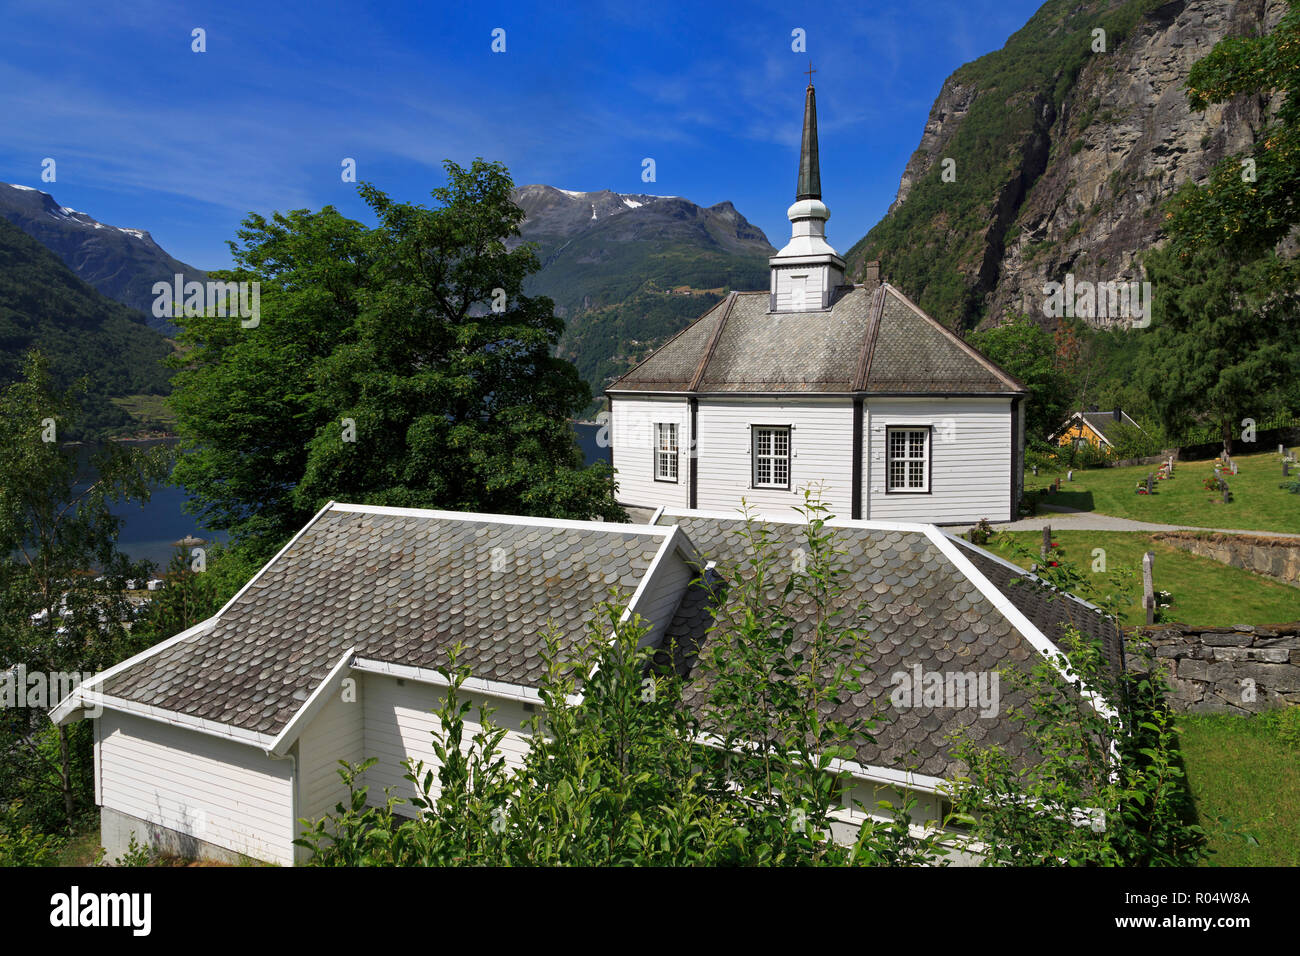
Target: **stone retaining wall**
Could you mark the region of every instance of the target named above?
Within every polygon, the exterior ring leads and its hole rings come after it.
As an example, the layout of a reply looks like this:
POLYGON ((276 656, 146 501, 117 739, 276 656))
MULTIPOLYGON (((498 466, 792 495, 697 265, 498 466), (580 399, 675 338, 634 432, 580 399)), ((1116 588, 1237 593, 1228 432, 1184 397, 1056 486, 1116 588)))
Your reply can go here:
MULTIPOLYGON (((1156 625, 1134 629, 1149 639, 1156 658, 1166 666, 1173 707, 1183 712, 1248 714, 1288 705, 1300 705, 1300 622, 1272 626, 1194 627, 1182 624, 1156 625)), ((1130 670, 1143 671, 1146 664, 1131 652, 1127 659, 1130 670)))
POLYGON ((1153 537, 1180 549, 1235 567, 1256 572, 1300 588, 1300 538, 1286 538, 1263 535, 1210 533, 1189 531, 1155 533, 1153 537))

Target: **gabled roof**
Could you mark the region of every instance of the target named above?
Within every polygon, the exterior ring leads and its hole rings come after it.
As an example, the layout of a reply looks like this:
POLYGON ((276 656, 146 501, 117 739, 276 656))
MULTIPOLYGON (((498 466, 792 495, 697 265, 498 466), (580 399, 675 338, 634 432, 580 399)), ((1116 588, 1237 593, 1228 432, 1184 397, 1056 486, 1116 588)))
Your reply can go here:
MULTIPOLYGON (((874 712, 880 716, 873 741, 860 745, 857 756, 862 765, 902 768, 927 776, 947 778, 963 771, 953 755, 949 736, 964 727, 977 743, 1000 745, 1012 758, 1029 759, 1029 743, 1009 714, 1009 708, 1025 704, 1023 696, 1001 681, 998 714, 982 717, 978 708, 892 707, 890 697, 896 673, 967 672, 987 674, 1007 666, 1027 670, 1046 653, 1058 649, 1068 623, 1103 641, 1113 669, 1121 668, 1119 634, 1089 605, 1070 596, 1052 595, 1033 576, 931 526, 833 520, 844 588, 839 607, 863 612, 862 625, 867 631, 866 662, 871 668, 863 689, 834 712, 843 718, 874 712)), ((711 586, 699 581, 681 605, 664 639, 676 645, 679 668, 688 680, 687 702, 696 707, 703 701, 710 678, 699 659, 698 649, 706 644, 713 621, 711 586)), ((681 526, 701 554, 721 565, 744 566, 750 554, 741 517, 678 510, 662 513, 656 521, 681 526)), ((785 555, 805 545, 803 523, 766 518, 755 522, 769 528, 776 553, 785 555)), ((814 609, 809 602, 794 612, 799 642, 814 628, 814 609)))
POLYGON ((800 393, 1024 395, 1024 387, 887 283, 871 289, 859 286, 841 289, 828 310, 797 313, 770 313, 768 292, 733 293, 607 389, 608 393, 669 392, 692 394, 747 393, 800 393))
MULTIPOLYGON (((1054 439, 1066 431, 1077 422, 1083 422, 1107 444, 1113 444, 1115 426, 1121 423, 1115 419, 1114 411, 1103 412, 1097 411, 1076 411, 1070 415, 1064 423, 1055 430, 1049 438, 1054 439)), ((1141 429, 1139 424, 1121 410, 1120 414, 1122 422, 1130 426, 1141 429)))
MULTIPOLYGON (((543 675, 544 628, 553 623, 566 647, 584 634, 598 604, 615 587, 630 596, 629 613, 657 602, 651 583, 663 558, 674 552, 698 570, 708 561, 743 566, 746 556, 741 517, 695 512, 658 513, 653 524, 631 525, 329 504, 213 618, 89 680, 51 712, 57 722, 74 719, 80 707, 102 705, 284 753, 322 700, 350 670, 425 678, 447 662, 452 644, 462 643, 474 690, 534 700, 543 675)), ((882 715, 875 740, 858 748, 858 763, 938 778, 960 772, 947 737, 959 728, 1024 760, 1033 757, 1008 708, 1024 701, 1003 683, 996 714, 981 714, 979 708, 891 707, 892 676, 901 671, 990 673, 1005 666, 1025 668, 1052 652, 1069 622, 1102 639, 1118 668, 1119 642, 1091 607, 1068 596, 1050 600, 1028 574, 930 525, 836 520, 847 607, 863 611, 872 672, 865 688, 842 706, 846 713, 882 715)), ((714 595, 703 582, 717 577, 706 569, 700 579, 683 589, 671 621, 658 621, 689 678, 687 702, 698 705, 709 679, 691 653, 709 639, 714 595)), ((761 518, 785 554, 802 544, 803 526, 788 520, 761 518)), ((812 627, 811 608, 802 606, 794 615, 804 635, 812 627)), ((1093 707, 1110 708, 1085 692, 1093 707)))
POLYGON ((110 698, 264 735, 277 735, 350 648, 358 658, 431 669, 446 665, 453 644, 465 645, 459 661, 481 680, 536 687, 544 671, 542 630, 552 622, 566 647, 583 634, 597 603, 616 587, 631 599, 661 551, 676 544, 672 530, 642 525, 582 522, 330 504, 204 628, 155 652, 147 652, 103 676, 94 689, 110 698))

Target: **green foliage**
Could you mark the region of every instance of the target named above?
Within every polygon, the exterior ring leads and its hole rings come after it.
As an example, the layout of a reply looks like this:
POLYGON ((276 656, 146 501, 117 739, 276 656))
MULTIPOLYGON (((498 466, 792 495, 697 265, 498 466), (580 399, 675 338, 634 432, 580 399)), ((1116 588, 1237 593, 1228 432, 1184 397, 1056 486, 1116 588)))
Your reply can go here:
POLYGON ((1100 646, 1085 641, 1075 633, 1061 660, 1090 688, 1112 701, 1128 701, 1124 717, 1100 712, 1080 700, 1072 685, 1050 662, 1038 662, 1028 677, 1009 667, 1003 677, 1030 697, 1027 706, 1011 709, 1032 741, 1039 759, 1021 764, 997 746, 980 748, 967 738, 956 749, 970 768, 968 776, 958 781, 953 794, 953 810, 969 822, 972 835, 988 847, 984 865, 1057 865, 1192 866, 1207 857, 1204 828, 1193 822, 1172 713, 1164 699, 1163 677, 1157 672, 1114 679, 1108 674, 1100 646))
POLYGON ((113 861, 113 867, 148 867, 154 862, 155 856, 148 845, 141 846, 138 841, 134 832, 130 834, 127 850, 113 861))
POLYGON ((30 823, 23 822, 22 802, 16 802, 0 811, 0 867, 56 866, 62 841, 57 837, 35 831, 30 823))
POLYGON ((448 184, 433 190, 436 208, 396 202, 369 184, 359 190, 380 221, 373 230, 341 217, 334 209, 247 219, 232 249, 238 268, 216 278, 261 282, 261 322, 255 329, 221 318, 178 318, 189 351, 171 399, 188 454, 177 465, 175 479, 195 495, 208 527, 229 530, 235 544, 265 558, 330 498, 389 505, 623 520, 613 500, 613 473, 603 464, 584 469, 569 418, 587 407, 591 394, 571 365, 551 355, 563 328, 547 299, 524 296, 521 285, 538 264, 530 246, 507 249, 523 214, 510 200, 511 181, 502 166, 477 160, 468 170, 447 162, 448 184), (504 293, 504 309, 493 311, 497 289, 504 293))
POLYGON ((1030 391, 1024 409, 1026 436, 1044 436, 1053 431, 1068 414, 1073 396, 1069 377, 1058 364, 1056 347, 1052 334, 1025 315, 1015 320, 980 332, 971 333, 967 340, 996 364, 1022 382, 1030 391))
MULTIPOLYGON (((115 547, 121 520, 110 512, 115 501, 147 501, 151 484, 165 476, 169 463, 166 452, 104 447, 93 460, 94 482, 79 481, 76 452, 55 440, 77 421, 78 392, 57 389, 45 358, 34 353, 25 359, 22 379, 0 392, 0 529, 0 661, 7 667, 23 664, 29 674, 82 674, 101 670, 143 647, 124 625, 131 610, 123 592, 125 579, 146 574, 144 565, 130 563, 115 547)), ((79 815, 93 805, 91 798, 91 735, 88 725, 54 728, 45 713, 57 700, 0 710, 0 804, 23 800, 25 815, 42 830, 73 826, 79 815)))
POLYGON ((1124 460, 1154 456, 1171 447, 1171 443, 1163 428, 1156 422, 1140 423, 1136 425, 1125 422, 1118 422, 1108 428, 1108 438, 1112 445, 1112 454, 1115 460, 1124 460))
POLYGON ((414 817, 397 812, 402 801, 388 793, 382 806, 373 805, 361 777, 373 761, 340 769, 351 796, 323 820, 309 822, 301 839, 318 865, 856 865, 936 859, 933 839, 914 840, 907 829, 908 806, 897 808, 892 822, 865 826, 856 845, 844 846, 827 837, 845 774, 831 767, 832 758, 850 756, 861 728, 822 718, 821 711, 856 688, 861 634, 857 615, 834 610, 834 542, 820 514, 814 512, 808 528, 806 569, 783 571, 768 532, 750 525, 755 553, 747 572, 724 573, 730 608, 711 636, 727 663, 723 671, 712 670, 704 708, 685 707, 676 649, 658 652, 641 644, 649 627, 637 617, 626 621, 619 601, 604 603, 580 647, 563 649, 554 631, 548 634, 541 714, 535 717, 522 769, 508 770, 499 749, 504 732, 480 709, 477 733, 466 739, 470 704, 459 691, 469 673, 453 661, 442 671, 449 687, 438 708, 434 742, 437 770, 408 764, 414 817), (796 642, 784 602, 810 600, 818 610, 817 625, 805 643, 796 642))
MULTIPOLYGON (((1028 759, 1015 759, 998 745, 984 746, 965 733, 958 736, 955 751, 970 771, 953 785, 953 813, 969 824, 971 835, 988 847, 983 865, 1065 865, 1192 866, 1206 858, 1205 831, 1194 821, 1162 668, 1146 644, 1131 641, 1127 653, 1139 667, 1118 674, 1110 667, 1100 644, 1084 638, 1075 626, 1068 626, 1063 646, 1051 660, 1039 659, 1027 672, 1008 667, 1001 672, 1006 685, 1025 694, 1026 704, 1009 709, 1032 743, 1033 752, 1028 759)), ((1088 577, 1055 546, 1036 570, 1048 586, 1059 592, 1095 595, 1088 577)), ((1110 621, 1126 598, 1113 593, 1098 601, 1110 621)), ((1130 572, 1120 590, 1133 583, 1130 572)))
MULTIPOLYGON (((1175 246, 1213 249, 1235 259, 1255 259, 1274 247, 1300 219, 1300 105, 1293 96, 1283 96, 1272 122, 1256 135, 1254 149, 1248 154, 1229 156, 1215 167, 1205 185, 1187 184, 1170 204, 1170 234, 1175 246), (1242 164, 1245 159, 1255 168, 1253 178, 1242 164)), ((1300 82, 1300 7, 1293 3, 1269 35, 1227 38, 1193 66, 1188 81, 1188 100, 1193 110, 1201 110, 1245 94, 1263 96, 1294 90, 1300 82)))
POLYGON ((1161 423, 1173 434, 1202 417, 1214 424, 1230 449, 1243 417, 1259 418, 1284 405, 1300 361, 1300 262, 1282 259, 1270 252, 1248 262, 1233 261, 1215 250, 1203 249, 1181 253, 1172 247, 1149 252, 1145 264, 1154 289, 1153 325, 1143 335, 1138 380, 1150 396, 1161 423))
POLYGON ((142 315, 102 295, 76 277, 53 253, 6 220, 0 220, 0 388, 21 378, 24 353, 36 348, 47 357, 55 382, 65 390, 83 378, 86 386, 78 395, 80 414, 76 429, 67 433, 64 438, 85 437, 132 425, 132 416, 109 401, 112 396, 167 394, 169 377, 162 363, 172 349, 163 338, 144 324, 142 315))
POLYGON ((1281 483, 1278 487, 1293 494, 1300 494, 1300 475, 1298 475, 1288 483, 1281 483))

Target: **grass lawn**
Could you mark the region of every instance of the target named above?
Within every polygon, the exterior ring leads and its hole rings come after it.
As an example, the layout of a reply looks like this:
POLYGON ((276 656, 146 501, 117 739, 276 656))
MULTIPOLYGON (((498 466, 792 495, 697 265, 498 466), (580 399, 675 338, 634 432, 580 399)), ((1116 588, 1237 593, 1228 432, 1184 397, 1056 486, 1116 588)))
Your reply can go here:
POLYGON ((1224 715, 1182 715, 1178 722, 1187 780, 1201 825, 1209 831, 1211 848, 1216 851, 1209 865, 1230 866, 1300 866, 1300 743, 1284 740, 1277 712, 1251 717, 1224 715), (1227 830, 1251 834, 1258 842, 1257 846, 1231 834, 1218 825, 1218 818, 1225 818, 1227 830))
MULTIPOLYGON (((1227 475, 1234 501, 1224 506, 1220 494, 1203 489, 1204 479, 1213 475, 1213 460, 1176 462, 1174 478, 1155 483, 1155 494, 1148 496, 1135 494, 1135 485, 1158 466, 1134 466, 1074 471, 1074 482, 1067 482, 1065 469, 1059 470, 1062 491, 1035 499, 1039 502, 1148 522, 1257 531, 1300 533, 1300 495, 1291 494, 1278 487, 1282 483, 1281 458, 1275 452, 1235 458, 1240 472, 1235 476, 1227 475)), ((1040 475, 1025 474, 1026 492, 1034 494, 1051 484, 1059 473, 1040 469, 1040 475)), ((1293 476, 1300 471, 1300 465, 1291 467, 1293 476)))
POLYGON ((64 846, 59 850, 57 866, 90 866, 97 862, 99 855, 101 834, 97 815, 91 815, 76 831, 64 846))
MULTIPOLYGON (((1146 620, 1141 605, 1141 559, 1145 550, 1155 551, 1154 582, 1156 589, 1171 592, 1172 605, 1164 610, 1165 619, 1206 626, 1228 626, 1236 624, 1275 624, 1300 620, 1300 589, 1266 579, 1262 576, 1181 551, 1142 532, 1074 531, 1057 531, 1053 536, 1063 550, 1067 561, 1082 571, 1098 593, 1080 593, 1081 597, 1096 603, 1107 595, 1123 589, 1117 572, 1126 568, 1133 571, 1129 602, 1123 616, 1126 624, 1141 624, 1146 620), (1105 552, 1105 571, 1092 572, 1097 547, 1105 552)), ((999 532, 993 536, 985 547, 1025 568, 1038 559, 1041 532, 999 532), (1032 552, 1029 558, 1016 557, 1011 548, 1011 539, 1032 552)))

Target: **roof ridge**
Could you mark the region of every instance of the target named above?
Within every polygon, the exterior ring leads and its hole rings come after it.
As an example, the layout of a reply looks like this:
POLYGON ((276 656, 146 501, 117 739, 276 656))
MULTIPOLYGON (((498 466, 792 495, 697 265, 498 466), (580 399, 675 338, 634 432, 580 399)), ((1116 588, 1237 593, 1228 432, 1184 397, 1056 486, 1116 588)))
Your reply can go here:
POLYGON ((646 364, 651 361, 678 338, 682 336, 717 310, 725 305, 728 297, 737 293, 729 293, 728 296, 708 308, 704 313, 671 336, 655 349, 640 362, 625 372, 602 390, 607 393, 625 379, 629 377, 646 364))
POLYGON ((727 295, 725 308, 717 322, 694 374, 686 389, 687 393, 694 393, 698 389, 708 365, 713 356, 735 302, 738 297, 738 293, 734 291, 727 295))
POLYGON ((1003 382, 1011 387, 1014 391, 1027 392, 1025 385, 1003 370, 953 331, 923 310, 900 290, 888 283, 882 280, 881 289, 886 290, 920 317, 938 329, 941 333, 1003 382))
POLYGON ((860 392, 865 390, 876 345, 884 303, 883 284, 874 289, 861 353, 853 384, 853 391, 860 392))

